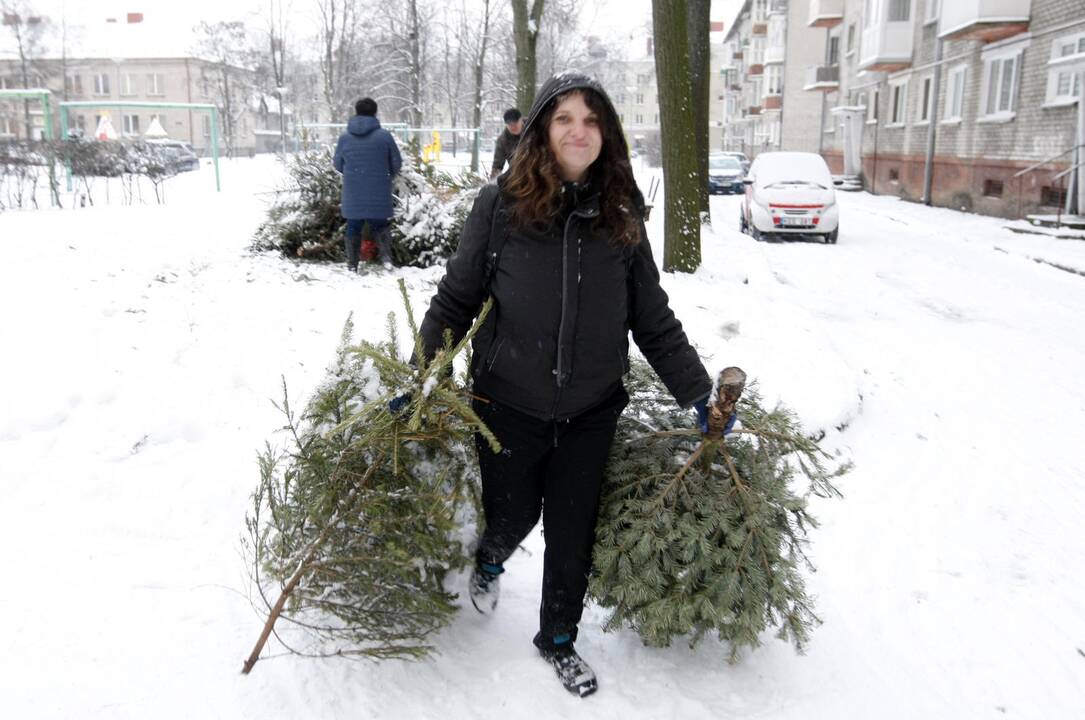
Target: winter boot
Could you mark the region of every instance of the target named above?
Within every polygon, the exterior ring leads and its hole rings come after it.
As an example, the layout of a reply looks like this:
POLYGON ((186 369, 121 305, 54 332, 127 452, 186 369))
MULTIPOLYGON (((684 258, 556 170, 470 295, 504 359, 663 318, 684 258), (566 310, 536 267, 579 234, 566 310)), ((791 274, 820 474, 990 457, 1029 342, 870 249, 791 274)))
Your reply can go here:
POLYGON ((500 581, 500 574, 505 571, 501 564, 481 563, 476 563, 469 580, 469 595, 472 603, 478 612, 485 615, 493 612, 496 608, 499 599, 500 581))
POLYGON ((376 242, 380 261, 385 270, 389 270, 393 268, 392 243, 391 231, 389 227, 385 226, 376 233, 376 242))
POLYGON ((551 643, 543 642, 539 633, 534 641, 542 657, 553 666, 559 679, 568 691, 582 698, 592 694, 598 689, 597 679, 592 669, 576 652, 570 634, 556 635, 551 643))
POLYGON ((345 238, 345 249, 348 269, 352 272, 356 272, 358 267, 359 259, 359 248, 361 241, 361 235, 347 235, 345 238))

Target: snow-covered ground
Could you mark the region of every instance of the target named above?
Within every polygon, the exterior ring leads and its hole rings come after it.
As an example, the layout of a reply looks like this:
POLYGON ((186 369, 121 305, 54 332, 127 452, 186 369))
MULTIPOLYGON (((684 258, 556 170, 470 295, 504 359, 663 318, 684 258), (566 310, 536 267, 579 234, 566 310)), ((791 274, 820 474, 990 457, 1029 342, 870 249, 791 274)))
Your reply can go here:
MULTIPOLYGON (((736 363, 758 380, 766 397, 783 399, 857 465, 840 483, 845 499, 817 501, 812 555, 820 571, 809 579, 823 622, 804 657, 774 638, 730 667, 720 645, 645 649, 633 632, 603 635, 598 608, 587 609, 578 646, 600 676, 600 692, 585 701, 566 694, 533 649, 543 545, 537 533, 509 564, 496 617, 463 611, 437 641, 441 653, 421 663, 265 658, 247 678, 238 672, 264 621, 251 610, 239 541, 256 473, 255 452, 282 422, 273 405, 283 376, 299 401, 320 378, 350 311, 360 336, 383 337, 386 313, 400 310, 394 280, 406 278, 416 310, 423 310, 441 271, 407 269, 353 276, 338 267, 295 264, 245 251, 280 169, 265 157, 224 164, 222 193, 216 195, 209 168, 170 181, 169 204, 0 213, 0 492, 4 582, 0 594, 0 716, 11 718, 732 718, 1072 718, 1085 716, 1085 549, 1085 466, 1078 443, 1085 434, 1085 278, 1047 263, 1085 271, 1085 243, 1009 233, 1005 222, 861 194, 843 195, 840 244, 758 243, 737 232, 737 197, 712 198, 714 229, 703 238, 704 264, 695 275, 663 278, 674 307, 712 371, 736 363)), ((662 212, 649 226, 657 257, 662 249, 662 212)))

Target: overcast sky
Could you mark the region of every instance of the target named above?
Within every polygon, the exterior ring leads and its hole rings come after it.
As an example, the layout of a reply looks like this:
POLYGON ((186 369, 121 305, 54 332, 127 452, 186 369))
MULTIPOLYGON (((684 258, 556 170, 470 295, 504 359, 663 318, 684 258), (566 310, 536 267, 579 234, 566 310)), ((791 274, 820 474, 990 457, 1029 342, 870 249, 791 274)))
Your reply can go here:
MULTIPOLYGON (((267 4, 259 0, 30 0, 32 5, 55 17, 60 15, 59 11, 63 6, 68 17, 86 22, 99 21, 111 16, 123 19, 127 12, 142 12, 148 22, 165 22, 180 28, 190 28, 199 21, 240 20, 257 22, 256 12, 267 4)), ((642 27, 651 20, 651 0, 582 0, 584 29, 598 35, 624 34, 642 27)), ((713 0, 712 20, 724 20, 729 25, 742 0, 713 0)), ((292 0, 292 11, 301 27, 314 21, 316 0, 292 0)))

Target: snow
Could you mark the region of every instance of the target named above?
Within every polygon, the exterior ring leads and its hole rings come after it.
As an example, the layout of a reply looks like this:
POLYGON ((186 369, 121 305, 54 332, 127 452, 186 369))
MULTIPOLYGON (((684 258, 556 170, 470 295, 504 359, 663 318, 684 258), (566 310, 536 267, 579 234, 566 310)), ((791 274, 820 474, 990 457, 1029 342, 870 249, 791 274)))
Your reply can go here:
MULTIPOLYGON (((350 312, 357 337, 384 338, 387 312, 394 311, 407 338, 395 280, 405 278, 415 310, 425 309, 441 270, 400 269, 353 275, 338 267, 294 263, 245 250, 281 171, 270 156, 224 163, 219 194, 208 166, 167 181, 167 204, 0 213, 0 345, 0 466, 6 512, 0 535, 6 553, 0 715, 15 718, 180 718, 199 717, 576 718, 1068 718, 1085 716, 1085 535, 1085 470, 1078 443, 1085 428, 1085 278, 1052 265, 1085 271, 1085 245, 1078 241, 1011 232, 1004 221, 861 194, 840 193, 840 244, 759 243, 737 232, 738 197, 712 198, 713 230, 704 234, 702 267, 692 276, 663 276, 675 310, 712 371, 741 365, 768 399, 782 398, 798 412, 805 428, 854 460, 857 468, 839 483, 844 500, 816 500, 810 589, 822 620, 804 657, 774 638, 730 667, 719 644, 646 649, 631 631, 603 635, 599 608, 587 608, 578 647, 600 678, 600 691, 584 701, 568 694, 533 650, 543 547, 537 530, 507 565, 498 611, 486 618, 467 607, 436 640, 440 653, 424 662, 378 664, 279 656, 259 661, 250 677, 238 673, 264 622, 249 606, 239 538, 257 477, 256 452, 283 422, 276 408, 284 378, 296 407, 322 381, 350 312)), ((662 255, 662 196, 649 228, 657 258, 662 255)))

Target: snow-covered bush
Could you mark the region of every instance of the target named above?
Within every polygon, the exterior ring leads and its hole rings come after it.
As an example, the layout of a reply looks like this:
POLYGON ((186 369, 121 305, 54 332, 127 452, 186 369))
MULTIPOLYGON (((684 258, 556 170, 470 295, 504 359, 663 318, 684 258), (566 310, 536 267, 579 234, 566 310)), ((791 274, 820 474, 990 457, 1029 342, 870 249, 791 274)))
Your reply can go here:
MULTIPOLYGON (((342 177, 334 170, 330 149, 322 148, 296 155, 289 162, 287 183, 278 192, 277 199, 268 212, 268 218, 255 233, 253 250, 278 250, 288 257, 324 261, 343 261, 345 220, 340 215, 342 177)), ((393 187, 395 212, 390 226, 395 264, 425 267, 442 263, 454 250, 471 204, 484 179, 477 174, 467 173, 456 177, 408 157, 393 187)))

